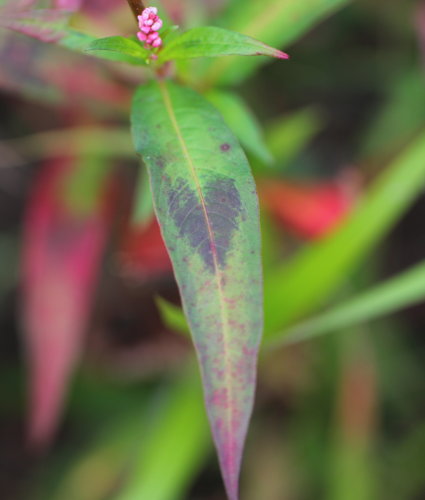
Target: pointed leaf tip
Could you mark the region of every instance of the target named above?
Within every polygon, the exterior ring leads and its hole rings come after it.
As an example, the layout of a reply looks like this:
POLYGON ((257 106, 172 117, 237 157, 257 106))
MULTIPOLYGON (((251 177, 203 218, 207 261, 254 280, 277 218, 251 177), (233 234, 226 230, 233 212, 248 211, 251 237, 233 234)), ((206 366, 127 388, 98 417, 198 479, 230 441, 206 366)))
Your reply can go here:
POLYGON ((290 56, 286 53, 281 51, 277 51, 276 56, 278 56, 276 57, 280 59, 284 59, 286 60, 290 59, 290 56))

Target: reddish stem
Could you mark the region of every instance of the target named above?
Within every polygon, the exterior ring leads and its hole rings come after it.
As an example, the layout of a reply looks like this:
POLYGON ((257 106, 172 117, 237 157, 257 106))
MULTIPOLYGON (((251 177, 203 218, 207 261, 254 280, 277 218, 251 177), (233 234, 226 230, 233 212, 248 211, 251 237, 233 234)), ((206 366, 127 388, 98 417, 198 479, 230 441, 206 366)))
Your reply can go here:
POLYGON ((127 0, 130 7, 137 21, 137 17, 142 14, 142 13, 145 8, 145 7, 142 0, 127 0))

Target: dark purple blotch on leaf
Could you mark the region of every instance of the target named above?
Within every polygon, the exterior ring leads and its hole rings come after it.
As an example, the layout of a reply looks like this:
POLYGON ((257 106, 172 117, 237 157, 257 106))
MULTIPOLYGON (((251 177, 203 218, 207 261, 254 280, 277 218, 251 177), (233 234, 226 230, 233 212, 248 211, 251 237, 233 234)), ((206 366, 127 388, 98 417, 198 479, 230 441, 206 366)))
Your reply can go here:
POLYGON ((230 150, 231 148, 231 146, 227 143, 225 143, 221 145, 220 148, 223 152, 226 152, 230 150))
POLYGON ((203 190, 203 201, 205 205, 205 210, 198 192, 181 179, 176 184, 168 200, 169 214, 179 229, 180 235, 187 238, 194 252, 199 254, 209 269, 214 270, 216 261, 221 268, 225 266, 226 258, 234 232, 238 229, 239 220, 244 214, 240 198, 233 179, 222 177, 213 179, 207 182, 203 190), (212 234, 211 238, 209 227, 212 234))

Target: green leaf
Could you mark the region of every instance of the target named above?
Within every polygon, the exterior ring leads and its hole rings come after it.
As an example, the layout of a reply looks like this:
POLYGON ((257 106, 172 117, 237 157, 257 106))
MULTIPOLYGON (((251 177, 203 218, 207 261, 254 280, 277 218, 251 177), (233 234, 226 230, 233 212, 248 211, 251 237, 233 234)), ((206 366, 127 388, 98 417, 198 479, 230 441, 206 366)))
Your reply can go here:
POLYGON ((140 44, 134 40, 118 36, 113 36, 100 39, 97 39, 90 43, 86 49, 85 47, 85 52, 106 59, 115 61, 124 62, 135 65, 146 65, 150 57, 151 53, 140 44))
MULTIPOLYGON (((253 37, 275 47, 285 47, 297 39, 323 19, 348 3, 348 0, 238 0, 229 12, 227 17, 223 22, 224 27, 253 37)), ((227 58, 223 60, 215 61, 209 65, 204 78, 211 85, 217 82, 229 84, 234 84, 240 82, 253 73, 257 67, 267 61, 262 58, 244 59, 227 58)))
POLYGON ((273 158, 265 143, 260 126, 255 116, 251 111, 243 100, 237 95, 233 93, 219 90, 214 90, 206 94, 207 99, 219 110, 227 124, 238 138, 242 145, 246 150, 254 155, 265 164, 269 164, 273 162, 273 158))
POLYGON ((347 276, 388 232, 404 213, 419 194, 425 181, 425 134, 418 139, 385 170, 360 203, 352 215, 340 229, 329 237, 303 250, 292 259, 281 266, 265 283, 266 335, 270 334, 312 310, 325 300, 334 289, 345 280, 347 276))
POLYGON ((175 39, 162 50, 159 56, 159 61, 163 62, 176 59, 186 59, 202 57, 216 57, 228 55, 233 55, 254 56, 263 55, 283 59, 289 58, 286 54, 263 43, 248 36, 217 27, 200 27, 189 30, 175 39))
POLYGON ((279 343, 292 343, 307 340, 320 335, 352 327, 397 311, 403 308, 419 303, 425 299, 425 263, 421 263, 407 271, 335 306, 323 313, 313 317, 283 332, 269 335, 268 340, 273 346, 279 343))
POLYGON ((237 485, 243 446, 253 403, 257 354, 262 328, 262 285, 258 205, 254 182, 246 159, 236 139, 228 129, 219 113, 203 98, 193 91, 161 80, 140 88, 134 99, 132 113, 132 131, 137 152, 141 154, 149 171, 155 208, 165 241, 172 260, 184 307, 190 326, 201 367, 206 404, 229 498, 233 500, 237 498, 237 485))
POLYGON ((173 383, 168 392, 157 407, 151 423, 146 429, 141 429, 141 438, 139 450, 131 474, 130 479, 116 499, 121 500, 147 499, 152 500, 173 500, 181 498, 194 476, 202 465, 210 451, 210 447, 208 423, 202 403, 202 395, 200 386, 193 366, 188 370, 173 383))

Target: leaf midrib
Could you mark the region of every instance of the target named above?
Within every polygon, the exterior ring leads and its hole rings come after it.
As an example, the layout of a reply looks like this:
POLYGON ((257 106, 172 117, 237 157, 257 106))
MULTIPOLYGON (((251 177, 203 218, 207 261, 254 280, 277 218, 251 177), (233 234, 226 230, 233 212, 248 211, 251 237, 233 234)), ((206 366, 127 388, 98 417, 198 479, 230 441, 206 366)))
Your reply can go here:
MULTIPOLYGON (((190 154, 186 143, 179 126, 172 104, 171 98, 166 85, 164 81, 159 81, 158 83, 165 107, 167 113, 177 136, 183 155, 186 160, 198 194, 206 224, 211 245, 211 249, 213 257, 214 273, 216 280, 220 306, 220 312, 223 336, 224 340, 223 344, 225 364, 228 368, 231 364, 229 361, 230 358, 227 346, 228 346, 229 333, 227 327, 227 316, 225 313, 225 307, 224 294, 222 286, 221 271, 218 262, 215 240, 210 221, 207 208, 200 183, 195 166, 190 154)), ((226 369, 225 374, 226 388, 228 392, 228 401, 233 402, 233 392, 228 369, 226 369)), ((229 410, 226 415, 227 417, 227 430, 232 428, 229 410)))

